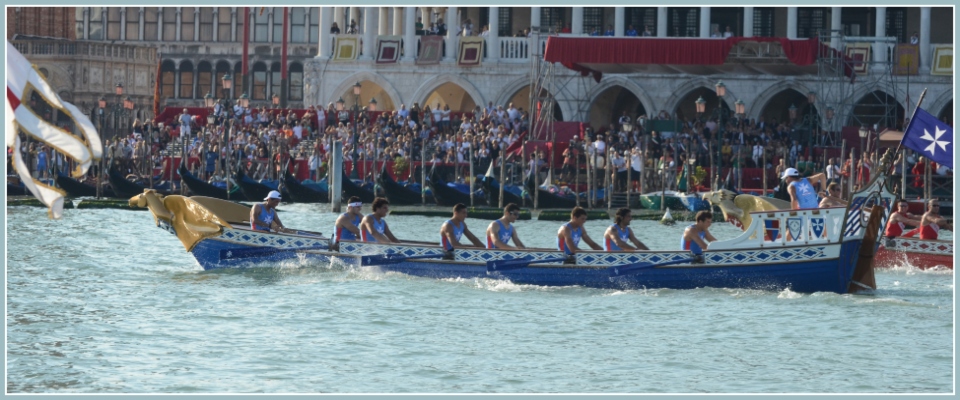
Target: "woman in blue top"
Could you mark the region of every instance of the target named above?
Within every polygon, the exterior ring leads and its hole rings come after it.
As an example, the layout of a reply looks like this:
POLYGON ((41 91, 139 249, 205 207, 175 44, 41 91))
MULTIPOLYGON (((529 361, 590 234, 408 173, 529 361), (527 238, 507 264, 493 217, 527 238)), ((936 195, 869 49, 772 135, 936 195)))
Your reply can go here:
POLYGON ((513 203, 509 203, 504 209, 503 217, 492 222, 488 227, 486 232, 487 244, 487 249, 508 249, 525 248, 518 235, 516 228, 512 225, 518 218, 520 214, 520 207, 513 203), (508 244, 512 239, 516 247, 508 244))
POLYGON ((617 212, 615 218, 615 224, 611 225, 605 232, 604 237, 604 250, 609 252, 614 251, 637 250, 649 250, 646 246, 635 237, 633 232, 629 225, 632 218, 631 210, 628 208, 620 208, 617 212), (637 247, 633 247, 626 243, 631 242, 637 247))
POLYGON ((451 251, 456 248, 472 247, 463 245, 460 242, 461 237, 465 235, 472 243, 476 247, 482 248, 483 244, 467 227, 465 221, 468 213, 466 204, 458 203, 453 208, 453 217, 442 224, 440 231, 440 243, 445 251, 451 251))
POLYGON ((716 238, 711 235, 708 230, 712 223, 712 214, 708 211, 701 211, 696 214, 696 223, 691 225, 686 228, 681 239, 681 250, 688 250, 697 255, 701 255, 708 246, 708 242, 716 241, 716 238))

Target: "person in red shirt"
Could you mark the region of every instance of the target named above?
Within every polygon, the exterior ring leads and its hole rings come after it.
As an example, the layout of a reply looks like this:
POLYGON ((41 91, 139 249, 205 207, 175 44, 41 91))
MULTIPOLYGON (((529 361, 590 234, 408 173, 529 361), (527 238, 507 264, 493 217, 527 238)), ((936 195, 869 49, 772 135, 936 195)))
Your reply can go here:
POLYGON ((903 235, 904 231, 905 225, 918 226, 920 225, 920 221, 913 215, 908 212, 909 208, 909 203, 904 199, 900 199, 897 203, 897 209, 891 213, 887 225, 885 229, 884 236, 892 239, 903 235))
POLYGON ((912 230, 902 236, 907 237, 912 237, 919 233, 920 239, 931 240, 937 240, 940 228, 952 231, 952 224, 939 215, 939 202, 935 199, 928 200, 927 212, 921 217, 919 228, 912 230))

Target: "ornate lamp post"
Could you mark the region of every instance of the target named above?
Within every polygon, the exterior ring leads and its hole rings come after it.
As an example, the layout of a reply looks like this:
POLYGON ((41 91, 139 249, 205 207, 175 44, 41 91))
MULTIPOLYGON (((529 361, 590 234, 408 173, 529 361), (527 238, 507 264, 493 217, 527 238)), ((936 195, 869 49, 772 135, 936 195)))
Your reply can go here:
POLYGON ((858 133, 860 138, 861 138, 861 147, 860 145, 861 157, 865 152, 865 143, 864 143, 866 138, 869 134, 870 133, 867 127, 865 126, 861 126, 858 133))
POLYGON ((280 98, 277 94, 273 94, 271 99, 272 105, 276 108, 279 106, 280 102, 280 98))
POLYGON ((134 108, 134 103, 129 97, 123 98, 124 89, 122 84, 118 83, 115 87, 116 102, 108 105, 105 97, 102 96, 98 101, 101 129, 102 130, 104 117, 107 111, 113 116, 113 136, 116 137, 120 131, 120 119, 128 117, 134 108))

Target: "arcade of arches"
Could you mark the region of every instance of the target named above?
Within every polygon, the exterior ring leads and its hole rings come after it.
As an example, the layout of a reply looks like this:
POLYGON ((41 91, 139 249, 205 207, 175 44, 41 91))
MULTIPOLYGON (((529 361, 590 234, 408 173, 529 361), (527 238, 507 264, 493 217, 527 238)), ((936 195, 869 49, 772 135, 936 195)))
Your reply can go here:
POLYGON ((647 114, 647 111, 636 95, 622 86, 612 86, 599 94, 592 102, 587 115, 591 125, 596 128, 609 125, 618 121, 620 116, 625 112, 634 119, 640 115, 647 114))
MULTIPOLYGON (((393 100, 381 86, 374 82, 365 80, 360 82, 361 86, 361 92, 358 98, 353 91, 353 86, 349 86, 343 93, 339 93, 337 98, 342 98, 345 104, 345 108, 352 109, 355 103, 361 108, 368 106, 372 100, 376 99, 376 109, 389 111, 399 109, 399 104, 394 104, 393 100)), ((411 105, 407 105, 408 110, 411 105)))
POLYGON ((429 105, 433 110, 439 107, 449 106, 450 110, 456 112, 473 112, 477 105, 475 101, 465 90, 455 83, 448 82, 441 85, 431 92, 428 96, 425 104, 421 104, 421 108, 429 105))

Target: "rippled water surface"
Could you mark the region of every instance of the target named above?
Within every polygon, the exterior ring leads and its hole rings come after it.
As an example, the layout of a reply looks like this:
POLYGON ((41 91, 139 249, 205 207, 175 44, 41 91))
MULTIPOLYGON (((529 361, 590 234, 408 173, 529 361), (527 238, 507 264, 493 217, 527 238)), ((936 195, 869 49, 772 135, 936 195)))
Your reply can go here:
MULTIPOLYGON (((522 286, 495 280, 436 280, 329 265, 286 264, 247 270, 203 271, 172 234, 156 228, 148 211, 70 209, 62 221, 49 221, 43 208, 7 207, 7 391, 14 393, 182 393, 268 392, 277 393, 475 393, 480 392, 677 393, 731 392, 818 393, 848 392, 949 393, 953 391, 954 276, 951 270, 920 271, 907 265, 877 271, 878 290, 870 296, 718 289, 617 291, 582 288, 522 286)), ((287 226, 328 232, 336 216, 319 205, 282 205, 280 215, 287 226)), ((387 219, 397 237, 425 240, 436 239, 442 218, 391 216, 387 219)), ((675 249, 683 224, 668 228, 648 221, 633 221, 639 237, 652 248, 675 249)), ((552 247, 559 222, 520 221, 517 225, 523 240, 530 246, 552 247)), ((587 221, 588 232, 598 241, 609 221, 587 221)), ((712 229, 716 237, 729 238, 738 233, 731 225, 719 224, 712 229)), ((488 222, 469 218, 468 225, 477 234, 488 222)))

